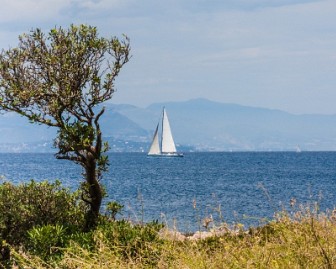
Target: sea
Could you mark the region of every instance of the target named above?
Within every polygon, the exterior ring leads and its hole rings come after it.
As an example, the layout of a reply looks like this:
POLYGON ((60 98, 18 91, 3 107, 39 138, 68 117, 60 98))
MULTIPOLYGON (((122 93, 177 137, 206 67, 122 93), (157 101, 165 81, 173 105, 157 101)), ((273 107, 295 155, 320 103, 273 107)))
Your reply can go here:
MULTIPOLYGON (((104 200, 104 205, 109 201, 116 201, 124 206, 122 213, 119 217, 135 222, 148 222, 156 220, 163 223, 172 229, 177 229, 184 232, 191 232, 204 229, 202 221, 206 218, 212 218, 211 226, 219 226, 223 223, 230 225, 242 224, 246 228, 271 221, 276 213, 283 211, 291 212, 302 207, 310 207, 321 212, 327 212, 334 209, 336 205, 336 152, 203 152, 185 153, 184 158, 157 158, 149 157, 144 153, 109 153, 110 164, 108 172, 103 175, 102 184, 106 187, 107 196, 104 200)), ((0 181, 8 181, 18 184, 33 180, 40 181, 47 180, 52 181, 59 179, 64 185, 72 190, 77 190, 82 179, 82 168, 68 160, 56 160, 53 154, 43 153, 0 153, 0 181)))

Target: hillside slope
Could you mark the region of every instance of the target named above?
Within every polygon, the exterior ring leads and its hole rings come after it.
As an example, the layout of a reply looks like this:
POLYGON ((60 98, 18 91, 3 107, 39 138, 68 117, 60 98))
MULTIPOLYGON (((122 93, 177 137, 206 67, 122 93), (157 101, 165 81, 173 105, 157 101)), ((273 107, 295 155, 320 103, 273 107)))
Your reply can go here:
MULTIPOLYGON (((214 102, 204 99, 195 99, 183 102, 172 102, 152 104, 145 109, 130 105, 118 105, 110 103, 105 104, 107 110, 100 120, 103 134, 112 144, 115 139, 119 141, 118 152, 123 150, 120 146, 125 141, 129 143, 141 143, 141 150, 147 149, 153 132, 160 117, 164 105, 167 110, 175 140, 178 145, 188 146, 196 150, 216 150, 220 151, 241 150, 294 150, 299 146, 304 150, 336 150, 336 115, 295 115, 283 111, 214 102)), ((55 136, 56 130, 38 125, 32 125, 26 119, 12 113, 0 115, 0 151, 7 151, 10 147, 21 143, 28 144, 42 144, 50 147, 52 140, 55 136)), ((136 150, 137 146, 132 145, 132 150, 136 150)))

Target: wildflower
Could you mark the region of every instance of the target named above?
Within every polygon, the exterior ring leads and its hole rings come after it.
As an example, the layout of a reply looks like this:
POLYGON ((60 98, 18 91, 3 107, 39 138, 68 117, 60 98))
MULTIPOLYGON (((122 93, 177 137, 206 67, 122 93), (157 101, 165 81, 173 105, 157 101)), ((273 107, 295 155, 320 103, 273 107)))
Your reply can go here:
POLYGON ((336 223, 336 208, 334 208, 331 214, 331 217, 330 218, 332 222, 336 223))
POLYGON ((213 218, 211 214, 210 216, 203 219, 203 228, 204 226, 207 230, 209 225, 212 221, 213 223, 213 218))
POLYGON ((193 208, 196 209, 196 199, 193 199, 193 208))
POLYGON ((294 206, 296 203, 296 199, 295 198, 291 198, 290 201, 290 206, 293 207, 294 207, 294 206))

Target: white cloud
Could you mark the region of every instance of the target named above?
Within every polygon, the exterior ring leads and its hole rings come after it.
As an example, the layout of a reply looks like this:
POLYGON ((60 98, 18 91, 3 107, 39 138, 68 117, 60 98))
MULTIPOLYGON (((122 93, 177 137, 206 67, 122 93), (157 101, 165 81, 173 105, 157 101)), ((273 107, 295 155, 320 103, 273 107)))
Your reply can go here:
POLYGON ((114 12, 121 11, 124 9, 128 10, 127 9, 129 2, 128 0, 71 0, 69 7, 68 13, 76 14, 76 16, 89 16, 89 18, 94 18, 94 17, 98 18, 103 15, 110 13, 110 14, 114 12))
POLYGON ((3 0, 0 9, 0 47, 17 44, 17 35, 34 27, 40 27, 46 30, 57 25, 66 27, 71 23, 87 23, 98 27, 100 33, 104 35, 120 35, 124 33, 130 37, 133 57, 116 82, 123 87, 115 96, 116 100, 126 101, 146 98, 148 103, 167 96, 167 88, 171 89, 172 98, 203 97, 214 98, 219 101, 227 101, 255 105, 270 106, 294 111, 305 110, 303 103, 299 106, 299 96, 305 95, 305 99, 319 100, 320 104, 315 104, 316 110, 319 106, 322 111, 336 111, 331 100, 336 98, 333 87, 336 83, 335 51, 336 45, 336 38, 334 34, 336 23, 334 12, 336 8, 336 0, 311 1, 307 0, 170 0, 164 1, 148 0, 3 0), (319 96, 313 88, 317 86, 324 91, 319 96))
POLYGON ((22 21, 42 21, 49 20, 58 15, 59 11, 64 7, 68 6, 69 0, 47 0, 49 1, 41 0, 1 0, 0 19, 0 23, 6 23, 22 21))

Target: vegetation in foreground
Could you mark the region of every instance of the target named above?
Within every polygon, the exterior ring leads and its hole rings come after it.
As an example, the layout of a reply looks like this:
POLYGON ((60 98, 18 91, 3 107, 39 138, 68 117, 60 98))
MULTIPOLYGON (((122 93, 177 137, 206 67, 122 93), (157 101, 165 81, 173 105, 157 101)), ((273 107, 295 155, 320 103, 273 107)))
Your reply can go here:
POLYGON ((43 182, 39 183, 33 182, 16 186, 6 182, 0 185, 0 268, 336 268, 336 211, 319 213, 316 207, 297 206, 292 213, 284 211, 277 214, 271 222, 262 226, 246 230, 231 228, 224 224, 217 227, 216 233, 209 230, 206 238, 193 240, 191 236, 183 236, 173 231, 168 232, 164 226, 156 221, 145 224, 137 224, 124 220, 115 220, 116 215, 122 207, 117 203, 111 203, 105 215, 101 215, 99 224, 96 229, 89 232, 82 232, 85 216, 81 207, 85 206, 76 192, 72 193, 61 186, 59 182, 53 183, 43 182))

